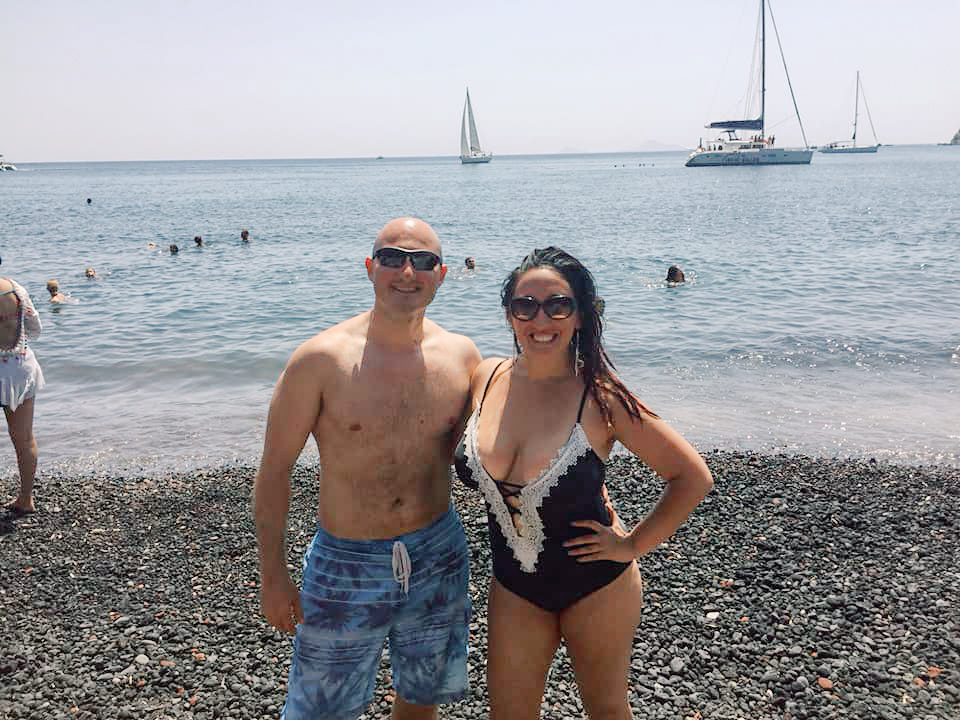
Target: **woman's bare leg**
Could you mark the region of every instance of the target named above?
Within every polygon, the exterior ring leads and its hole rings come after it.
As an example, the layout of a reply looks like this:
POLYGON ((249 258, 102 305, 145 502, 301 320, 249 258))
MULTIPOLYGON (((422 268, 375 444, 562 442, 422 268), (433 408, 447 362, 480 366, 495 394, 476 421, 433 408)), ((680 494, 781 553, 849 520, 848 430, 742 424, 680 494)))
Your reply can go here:
POLYGON ((633 717, 627 698, 629 670, 634 634, 641 617, 642 599, 642 581, 635 564, 608 585, 592 593, 561 613, 561 628, 574 669, 584 708, 591 720, 628 720, 633 717))
POLYGON ((14 504, 14 509, 24 512, 34 512, 33 487, 37 463, 38 450, 33 432, 34 398, 30 398, 22 403, 15 411, 4 408, 8 425, 9 434, 16 453, 20 477, 20 493, 14 504))
POLYGON ((538 720, 548 671, 560 641, 560 632, 557 614, 545 611, 507 590, 492 578, 488 598, 488 644, 487 677, 491 720, 538 720))

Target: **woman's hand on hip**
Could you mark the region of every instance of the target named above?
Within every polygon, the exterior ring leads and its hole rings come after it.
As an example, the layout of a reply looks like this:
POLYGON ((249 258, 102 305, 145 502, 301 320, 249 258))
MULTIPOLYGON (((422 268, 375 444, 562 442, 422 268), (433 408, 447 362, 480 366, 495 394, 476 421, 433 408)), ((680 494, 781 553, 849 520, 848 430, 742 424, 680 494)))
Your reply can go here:
POLYGON ((608 560, 618 562, 630 562, 636 557, 631 537, 621 527, 604 525, 594 520, 573 521, 571 525, 588 529, 594 531, 568 540, 563 543, 569 554, 579 562, 591 562, 599 560, 608 560))

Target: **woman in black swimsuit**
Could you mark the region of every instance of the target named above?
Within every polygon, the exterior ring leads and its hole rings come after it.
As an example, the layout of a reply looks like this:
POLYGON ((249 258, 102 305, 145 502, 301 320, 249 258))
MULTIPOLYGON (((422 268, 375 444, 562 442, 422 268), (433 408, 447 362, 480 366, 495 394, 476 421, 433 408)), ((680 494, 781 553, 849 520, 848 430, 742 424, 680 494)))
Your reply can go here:
POLYGON ((585 709, 592 718, 630 718, 627 685, 633 635, 641 617, 642 581, 635 561, 673 534, 713 485, 710 471, 695 449, 634 397, 614 373, 601 343, 601 304, 590 272, 566 252, 553 247, 532 251, 504 282, 501 299, 514 335, 515 359, 489 358, 479 365, 472 380, 474 410, 456 454, 456 470, 463 482, 480 488, 486 503, 494 573, 489 592, 487 676, 492 720, 538 718, 548 669, 561 641, 566 642, 585 709), (667 489, 651 513, 629 533, 621 526, 608 501, 604 484, 605 461, 617 439, 667 480, 667 489))

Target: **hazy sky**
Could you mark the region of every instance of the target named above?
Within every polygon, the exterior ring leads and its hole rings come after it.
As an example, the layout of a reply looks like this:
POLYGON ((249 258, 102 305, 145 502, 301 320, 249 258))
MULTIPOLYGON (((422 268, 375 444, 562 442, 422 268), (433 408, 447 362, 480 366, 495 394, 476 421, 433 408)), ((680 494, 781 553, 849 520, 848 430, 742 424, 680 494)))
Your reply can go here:
MULTIPOLYGON (((457 155, 465 86, 469 85, 483 147, 497 154, 625 151, 696 146, 707 121, 743 118, 758 14, 758 0, 577 0, 484 0, 472 4, 449 0, 0 0, 0 151, 10 162, 236 158, 288 158, 457 155)), ((856 72, 860 69, 869 107, 881 143, 945 143, 960 127, 960 0, 774 0, 773 10, 808 141, 814 145, 851 136, 856 72)), ((782 146, 801 143, 773 34, 768 30, 768 129, 782 146)), ((869 124, 862 115, 859 137, 870 139, 869 124)))

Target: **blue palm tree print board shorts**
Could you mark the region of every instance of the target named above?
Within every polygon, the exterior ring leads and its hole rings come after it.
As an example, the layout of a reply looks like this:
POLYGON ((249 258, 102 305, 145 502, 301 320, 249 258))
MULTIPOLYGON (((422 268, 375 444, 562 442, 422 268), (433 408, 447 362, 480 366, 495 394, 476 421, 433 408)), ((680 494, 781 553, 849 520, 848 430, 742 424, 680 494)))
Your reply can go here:
POLYGON ((398 696, 411 704, 434 705, 462 700, 468 695, 467 661, 468 633, 471 605, 468 586, 469 558, 465 534, 458 513, 452 508, 427 528, 387 540, 351 540, 334 537, 319 527, 305 553, 301 600, 305 622, 297 626, 283 718, 287 720, 354 720, 364 711, 373 698, 377 671, 385 640, 389 643, 394 688, 398 696))

